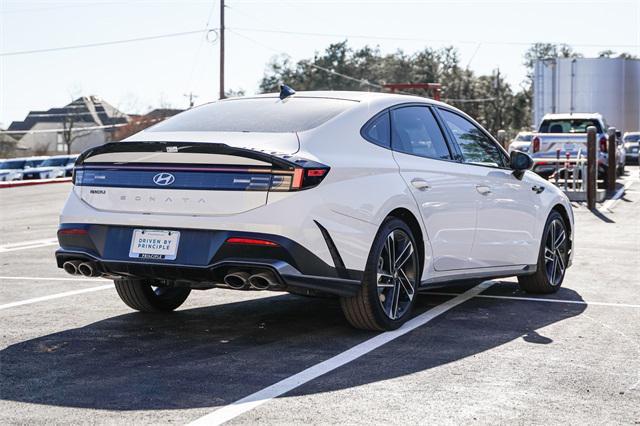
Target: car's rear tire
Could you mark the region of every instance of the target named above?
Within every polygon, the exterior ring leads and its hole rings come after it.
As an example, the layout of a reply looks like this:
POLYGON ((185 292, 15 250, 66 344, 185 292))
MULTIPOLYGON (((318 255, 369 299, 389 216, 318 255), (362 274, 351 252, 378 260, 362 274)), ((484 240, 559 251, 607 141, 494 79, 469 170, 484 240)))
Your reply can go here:
POLYGON ((141 312, 167 312, 172 311, 181 306, 190 294, 191 289, 183 287, 154 287, 156 283, 152 280, 132 279, 116 279, 114 282, 117 292, 122 301, 130 307, 141 312))
POLYGON ((375 238, 366 264, 361 289, 355 297, 341 297, 341 306, 347 320, 352 326, 362 329, 379 331, 392 330, 401 326, 410 316, 416 298, 421 269, 416 241, 411 230, 406 223, 399 219, 391 217, 384 221, 375 238))
POLYGON ((557 292, 561 287, 566 271, 569 254, 569 235, 565 221, 561 214, 554 210, 549 216, 546 222, 538 258, 537 269, 534 274, 525 276, 519 276, 518 279, 521 289, 528 293, 541 294, 548 294, 557 292))

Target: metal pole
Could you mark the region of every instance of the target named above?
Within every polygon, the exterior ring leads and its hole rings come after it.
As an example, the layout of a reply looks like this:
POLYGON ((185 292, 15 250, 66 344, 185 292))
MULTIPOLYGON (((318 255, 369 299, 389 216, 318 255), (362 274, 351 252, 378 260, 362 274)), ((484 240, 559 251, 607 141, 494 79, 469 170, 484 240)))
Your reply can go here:
POLYGON ((617 151, 616 136, 616 131, 615 127, 609 127, 608 132, 609 132, 608 139, 608 158, 607 181, 607 191, 611 192, 615 191, 616 183, 617 161, 616 155, 617 151))
POLYGON ((220 73, 219 89, 220 91, 219 96, 220 100, 225 98, 225 68, 224 64, 225 60, 225 19, 224 21, 225 13, 225 4, 224 0, 220 0, 220 59, 220 65, 219 63, 220 73))
POLYGON ((498 130, 497 133, 497 139, 501 146, 506 149, 508 148, 507 144, 506 135, 506 131, 504 130, 498 130))
POLYGON ((595 209, 596 203, 596 186, 597 170, 596 147, 596 126, 589 126, 587 129, 587 184, 587 205, 590 210, 595 209))

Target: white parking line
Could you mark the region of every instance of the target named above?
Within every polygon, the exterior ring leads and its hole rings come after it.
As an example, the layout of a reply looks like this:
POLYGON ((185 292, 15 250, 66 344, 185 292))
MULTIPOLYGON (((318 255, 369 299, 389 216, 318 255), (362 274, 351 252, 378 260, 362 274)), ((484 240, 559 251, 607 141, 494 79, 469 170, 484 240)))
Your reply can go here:
POLYGON ((398 338, 423 325, 456 306, 476 296, 495 283, 491 281, 486 281, 461 294, 455 295, 455 297, 415 317, 396 330, 382 333, 335 356, 261 390, 221 408, 194 421, 189 425, 218 425, 228 421, 300 386, 357 359, 370 352, 398 338))
POLYGON ((629 180, 614 194, 612 198, 605 202, 603 206, 599 209, 607 212, 611 212, 611 211, 619 201, 622 197, 627 189, 631 187, 635 181, 633 180, 629 180))
MULTIPOLYGON (((474 297, 482 298, 497 299, 516 300, 527 301, 544 302, 587 305, 604 306, 632 308, 640 308, 640 305, 634 304, 615 303, 605 302, 577 301, 573 300, 553 299, 529 297, 508 296, 492 295, 484 295, 480 294, 474 297)), ((426 292, 422 295, 454 296, 460 293, 436 292, 426 292)))
POLYGON ((100 286, 77 290, 54 294, 46 296, 19 301, 6 304, 0 305, 0 310, 6 309, 29 304, 45 301, 76 295, 85 293, 98 291, 112 288, 115 286, 112 284, 108 284, 100 286))
POLYGON ((57 245, 59 241, 55 238, 50 238, 48 239, 26 241, 18 243, 14 243, 2 245, 0 245, 0 253, 29 249, 44 247, 48 246, 57 245))

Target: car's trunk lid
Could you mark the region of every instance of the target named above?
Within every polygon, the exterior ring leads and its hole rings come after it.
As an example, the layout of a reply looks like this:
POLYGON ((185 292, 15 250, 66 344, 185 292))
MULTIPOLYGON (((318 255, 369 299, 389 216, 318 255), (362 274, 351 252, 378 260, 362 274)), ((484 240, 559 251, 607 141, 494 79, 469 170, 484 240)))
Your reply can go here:
POLYGON ((568 152, 570 157, 576 157, 580 152, 582 156, 586 156, 587 152, 587 135, 583 133, 574 134, 560 133, 555 134, 539 134, 540 142, 540 148, 535 157, 544 157, 555 158, 558 154, 558 150, 561 158, 565 158, 568 152))
POLYGON ((234 138, 233 144, 169 141, 134 141, 107 144, 87 151, 77 160, 74 178, 77 193, 86 203, 99 210, 117 212, 184 215, 231 215, 254 209, 266 204, 269 191, 292 180, 294 165, 288 159, 291 155, 271 149, 288 147, 290 151, 297 151, 297 138, 295 134, 286 134, 278 138, 272 135, 272 144, 259 144, 263 150, 253 149, 249 146, 237 147, 244 144, 249 145, 250 138, 234 138))

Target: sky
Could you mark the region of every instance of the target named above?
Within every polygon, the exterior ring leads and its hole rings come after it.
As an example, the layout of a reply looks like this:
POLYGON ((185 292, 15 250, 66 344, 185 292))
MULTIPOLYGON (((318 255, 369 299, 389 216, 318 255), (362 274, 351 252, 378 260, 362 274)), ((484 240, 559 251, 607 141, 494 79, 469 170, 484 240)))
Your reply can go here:
MULTIPOLYGON (((640 0, 537 0, 449 0, 398 1, 315 0, 226 0, 226 88, 256 93, 267 64, 275 55, 285 54, 296 60, 310 57, 330 44, 348 39, 351 47, 378 46, 384 54, 402 49, 409 54, 428 47, 454 46, 458 49, 462 64, 478 74, 491 74, 497 67, 512 86, 519 87, 526 75, 522 56, 532 42, 567 43, 589 58, 606 49, 640 55, 640 0)), ((219 1, 189 0, 94 0, 0 0, 0 128, 7 127, 12 121, 23 119, 29 111, 62 106, 81 95, 96 95, 127 113, 142 113, 156 107, 187 108, 187 94, 194 93, 196 105, 217 99, 219 74, 218 59, 219 41, 214 30, 219 26, 219 1), (23 53, 29 51, 167 35, 173 36, 132 42, 75 49, 23 53)))

